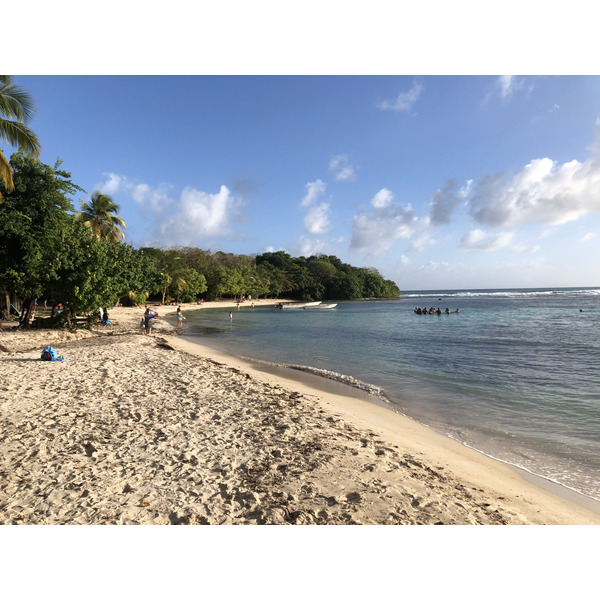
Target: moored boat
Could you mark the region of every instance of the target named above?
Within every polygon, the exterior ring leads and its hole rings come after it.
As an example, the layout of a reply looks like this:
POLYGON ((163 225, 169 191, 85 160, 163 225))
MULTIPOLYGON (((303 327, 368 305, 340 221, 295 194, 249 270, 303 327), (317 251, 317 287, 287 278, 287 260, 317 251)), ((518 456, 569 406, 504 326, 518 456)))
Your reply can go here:
POLYGON ((280 306, 276 306, 282 309, 298 309, 318 307, 322 303, 319 301, 315 302, 299 303, 285 303, 287 304, 280 303, 280 306))

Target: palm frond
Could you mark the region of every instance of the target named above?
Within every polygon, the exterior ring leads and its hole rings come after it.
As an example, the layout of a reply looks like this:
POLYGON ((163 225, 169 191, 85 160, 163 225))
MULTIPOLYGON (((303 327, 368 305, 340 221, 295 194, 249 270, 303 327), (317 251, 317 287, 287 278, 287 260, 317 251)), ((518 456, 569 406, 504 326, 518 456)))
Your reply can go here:
POLYGON ((98 239, 106 237, 113 241, 119 241, 126 236, 118 227, 126 228, 125 220, 115 215, 121 208, 108 196, 97 191, 93 192, 89 202, 80 201, 82 210, 76 214, 76 218, 89 228, 92 236, 98 239))
POLYGON ((14 118, 22 122, 26 121, 33 117, 35 113, 35 104, 29 93, 19 86, 12 83, 10 76, 3 76, 0 80, 0 113, 9 118, 14 118), (8 83, 5 81, 8 77, 8 83))
MULTIPOLYGON (((14 183, 12 177, 12 169, 9 162, 0 150, 0 179, 2 180, 7 191, 11 191, 14 190, 14 183)), ((2 194, 0 192, 0 199, 2 198, 2 194)))
POLYGON ((16 146, 21 150, 38 158, 41 151, 41 145, 35 133, 25 124, 15 121, 0 119, 0 139, 5 139, 11 146, 16 146))

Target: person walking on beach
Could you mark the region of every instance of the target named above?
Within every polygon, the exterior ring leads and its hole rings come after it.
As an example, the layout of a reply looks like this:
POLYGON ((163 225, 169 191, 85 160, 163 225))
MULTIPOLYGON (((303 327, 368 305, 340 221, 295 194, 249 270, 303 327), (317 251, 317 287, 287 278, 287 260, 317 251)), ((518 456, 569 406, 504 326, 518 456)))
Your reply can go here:
POLYGON ((178 322, 177 324, 177 328, 180 329, 182 328, 182 323, 184 318, 182 314, 181 308, 182 307, 178 306, 177 311, 177 318, 178 322))
POLYGON ((150 310, 148 306, 147 305, 145 311, 144 315, 145 331, 146 335, 150 335, 152 327, 151 323, 150 310))

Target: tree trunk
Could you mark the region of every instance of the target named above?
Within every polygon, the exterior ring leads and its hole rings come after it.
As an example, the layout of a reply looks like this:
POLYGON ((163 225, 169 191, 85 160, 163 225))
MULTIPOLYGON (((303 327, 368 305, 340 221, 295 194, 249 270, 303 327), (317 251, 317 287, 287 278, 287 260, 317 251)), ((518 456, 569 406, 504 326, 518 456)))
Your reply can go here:
POLYGON ((23 302, 20 319, 19 318, 21 328, 28 328, 30 323, 29 321, 31 312, 31 308, 33 304, 33 298, 27 297, 23 302))

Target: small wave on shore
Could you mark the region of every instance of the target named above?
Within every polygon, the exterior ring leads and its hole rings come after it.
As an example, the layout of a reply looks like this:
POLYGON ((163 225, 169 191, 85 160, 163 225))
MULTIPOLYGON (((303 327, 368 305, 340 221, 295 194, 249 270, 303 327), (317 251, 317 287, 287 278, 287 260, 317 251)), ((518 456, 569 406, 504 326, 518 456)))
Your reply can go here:
POLYGON ((248 357, 239 357, 245 360, 272 367, 292 369, 323 377, 361 390, 373 395, 389 403, 385 390, 380 387, 341 373, 324 369, 317 368, 305 365, 272 362, 248 357))

